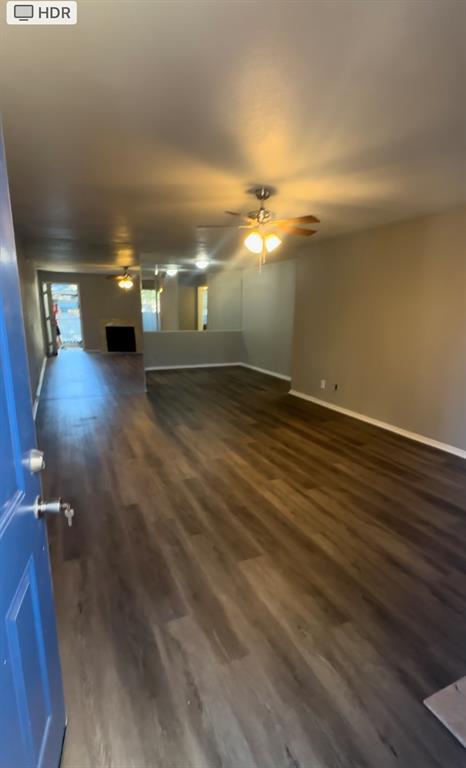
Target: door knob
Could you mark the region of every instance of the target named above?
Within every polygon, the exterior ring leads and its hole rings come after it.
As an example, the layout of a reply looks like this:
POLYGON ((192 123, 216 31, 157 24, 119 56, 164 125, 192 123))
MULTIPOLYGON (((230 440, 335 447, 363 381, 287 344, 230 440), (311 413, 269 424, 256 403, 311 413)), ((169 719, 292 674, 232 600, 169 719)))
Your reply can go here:
POLYGON ((25 462, 24 462, 31 473, 37 473, 45 469, 45 461, 44 454, 41 450, 35 449, 31 449, 27 455, 25 462))
POLYGON ((72 520, 74 516, 74 510, 68 502, 64 502, 61 498, 45 501, 38 497, 37 498, 34 505, 34 512, 36 519, 46 514, 59 514, 63 513, 67 519, 68 525, 70 528, 72 525, 72 520))

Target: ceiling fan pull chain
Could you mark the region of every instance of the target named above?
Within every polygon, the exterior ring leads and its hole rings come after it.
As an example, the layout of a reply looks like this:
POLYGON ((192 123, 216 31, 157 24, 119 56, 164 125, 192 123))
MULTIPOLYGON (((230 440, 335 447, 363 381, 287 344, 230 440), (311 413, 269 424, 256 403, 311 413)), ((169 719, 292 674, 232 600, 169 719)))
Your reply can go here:
POLYGON ((261 251, 259 255, 259 272, 263 271, 262 270, 262 265, 265 265, 266 257, 266 250, 264 242, 263 241, 263 246, 261 251))

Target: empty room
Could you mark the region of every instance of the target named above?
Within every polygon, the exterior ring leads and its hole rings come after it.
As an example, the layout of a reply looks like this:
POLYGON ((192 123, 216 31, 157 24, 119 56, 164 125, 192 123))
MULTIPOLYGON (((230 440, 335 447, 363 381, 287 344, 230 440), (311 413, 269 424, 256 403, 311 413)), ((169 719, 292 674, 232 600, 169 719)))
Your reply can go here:
POLYGON ((2 0, 0 11, 0 621, 0 768, 466 768, 466 0, 12 0, 2 0))

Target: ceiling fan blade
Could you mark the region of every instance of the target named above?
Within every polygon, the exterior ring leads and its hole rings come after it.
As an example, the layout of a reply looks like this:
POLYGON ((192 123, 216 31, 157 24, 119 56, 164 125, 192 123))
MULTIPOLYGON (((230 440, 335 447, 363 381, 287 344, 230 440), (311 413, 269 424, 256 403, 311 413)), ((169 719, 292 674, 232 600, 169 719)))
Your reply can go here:
POLYGON ((274 223, 280 223, 282 222, 294 224, 307 223, 320 223, 320 220, 316 217, 312 215, 307 215, 303 216, 276 220, 274 223))
POLYGON ((312 235, 317 232, 317 230, 307 229, 290 225, 284 222, 279 223, 275 222, 279 229, 288 234, 300 236, 308 236, 312 235))
POLYGON ((134 268, 126 266, 120 267, 123 271, 118 274, 108 275, 107 274, 106 279, 121 280, 125 278, 125 277, 129 277, 132 278, 132 274, 131 273, 134 269, 134 268))
POLYGON ((243 221, 244 222, 248 223, 252 223, 256 221, 257 220, 248 215, 243 213, 239 213, 226 210, 225 213, 236 217, 240 217, 243 221))
POLYGON ((222 228, 238 228, 238 224, 219 224, 217 225, 197 225, 197 228, 200 229, 222 228))

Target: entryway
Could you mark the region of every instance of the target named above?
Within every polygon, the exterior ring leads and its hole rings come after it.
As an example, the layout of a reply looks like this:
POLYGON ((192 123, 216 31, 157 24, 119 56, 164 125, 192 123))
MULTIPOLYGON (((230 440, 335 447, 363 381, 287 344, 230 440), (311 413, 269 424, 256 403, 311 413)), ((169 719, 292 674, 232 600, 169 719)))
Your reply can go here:
POLYGON ((77 283, 50 283, 50 292, 52 307, 52 315, 56 336, 57 347, 82 347, 83 343, 83 339, 80 308, 79 287, 77 283))

